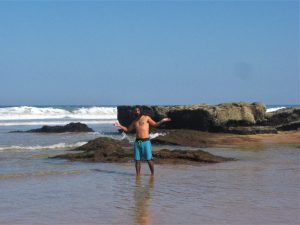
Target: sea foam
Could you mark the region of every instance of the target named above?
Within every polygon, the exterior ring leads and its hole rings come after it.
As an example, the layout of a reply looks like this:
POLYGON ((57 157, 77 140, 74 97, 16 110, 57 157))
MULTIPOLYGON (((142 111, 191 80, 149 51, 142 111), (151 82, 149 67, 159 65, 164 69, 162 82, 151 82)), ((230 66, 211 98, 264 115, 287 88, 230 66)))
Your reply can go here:
POLYGON ((117 119, 117 107, 86 107, 76 108, 73 110, 69 110, 61 108, 47 107, 18 106, 20 107, 8 107, 0 108, 0 120, 23 120, 46 119, 62 119, 66 118, 75 119, 117 119))
POLYGON ((282 109, 287 108, 285 107, 271 107, 273 108, 269 108, 265 111, 268 113, 268 112, 272 112, 282 109))
POLYGON ((114 120, 77 120, 67 121, 69 120, 63 121, 58 120, 44 121, 28 121, 30 120, 24 121, 9 121, 1 122, 1 119, 0 122, 0 126, 33 126, 42 125, 40 126, 49 125, 66 125, 71 122, 78 122, 86 124, 112 124, 116 121, 114 120))
POLYGON ((20 145, 4 146, 0 146, 0 152, 3 151, 16 151, 21 152, 25 151, 42 150, 46 150, 55 149, 64 150, 73 148, 81 146, 87 143, 88 142, 78 142, 76 143, 71 144, 63 143, 59 143, 51 145, 44 145, 46 146, 40 145, 26 146, 20 145))

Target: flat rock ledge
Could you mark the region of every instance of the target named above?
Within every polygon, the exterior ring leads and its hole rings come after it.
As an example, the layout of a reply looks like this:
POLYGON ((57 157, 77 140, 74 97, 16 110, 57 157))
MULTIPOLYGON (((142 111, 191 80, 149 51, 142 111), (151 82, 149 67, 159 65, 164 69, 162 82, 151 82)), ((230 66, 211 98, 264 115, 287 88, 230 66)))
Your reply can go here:
POLYGON ((290 131, 278 131, 278 133, 258 133, 246 135, 235 134, 231 133, 217 133, 205 132, 193 130, 185 130, 182 129, 178 130, 162 130, 160 131, 165 134, 152 139, 152 144, 163 145, 168 145, 187 146, 199 148, 212 147, 240 147, 242 146, 247 147, 258 144, 258 145, 265 146, 269 144, 300 144, 300 130, 290 131))
POLYGON ((55 133, 74 132, 94 132, 93 129, 90 128, 85 124, 79 122, 77 123, 70 123, 64 126, 43 126, 42 128, 27 130, 29 131, 14 131, 10 133, 55 133))
MULTIPOLYGON (((118 163, 129 162, 133 160, 133 152, 132 147, 129 142, 124 141, 120 141, 109 138, 104 137, 100 137, 93 140, 88 142, 88 143, 73 150, 82 152, 69 153, 60 155, 58 155, 51 158, 56 158, 67 159, 77 161, 104 162, 114 162, 118 163)), ((153 152, 153 157, 156 163, 186 164, 197 163, 218 163, 233 160, 232 158, 227 158, 211 154, 202 150, 175 150, 161 149, 161 150, 153 152)))

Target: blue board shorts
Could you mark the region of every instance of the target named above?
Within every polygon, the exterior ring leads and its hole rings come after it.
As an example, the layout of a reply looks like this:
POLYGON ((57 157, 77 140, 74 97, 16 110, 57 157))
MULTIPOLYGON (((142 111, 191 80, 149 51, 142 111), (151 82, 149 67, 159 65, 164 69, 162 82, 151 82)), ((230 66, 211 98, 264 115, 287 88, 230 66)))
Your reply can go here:
POLYGON ((152 147, 150 139, 146 138, 148 139, 136 139, 136 141, 134 143, 134 159, 137 160, 141 160, 141 156, 146 160, 152 160, 152 147))

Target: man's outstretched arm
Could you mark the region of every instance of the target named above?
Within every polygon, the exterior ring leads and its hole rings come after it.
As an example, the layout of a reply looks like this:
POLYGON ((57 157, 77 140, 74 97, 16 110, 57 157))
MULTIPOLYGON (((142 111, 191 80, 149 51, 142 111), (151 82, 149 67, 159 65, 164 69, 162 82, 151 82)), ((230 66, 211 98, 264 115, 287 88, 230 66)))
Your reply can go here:
POLYGON ((169 118, 164 118, 158 122, 156 122, 149 117, 148 116, 148 121, 150 125, 154 127, 158 127, 162 124, 166 122, 170 122, 172 120, 169 118))
POLYGON ((125 132, 127 133, 132 131, 133 129, 133 123, 128 127, 126 127, 122 125, 117 121, 118 122, 115 122, 114 126, 119 128, 125 132))

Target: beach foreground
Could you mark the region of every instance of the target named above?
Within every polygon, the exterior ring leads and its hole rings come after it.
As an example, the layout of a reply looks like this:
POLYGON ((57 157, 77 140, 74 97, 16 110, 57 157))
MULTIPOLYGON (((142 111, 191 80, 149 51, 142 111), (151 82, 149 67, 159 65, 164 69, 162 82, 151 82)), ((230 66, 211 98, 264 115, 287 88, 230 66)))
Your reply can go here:
POLYGON ((299 223, 299 173, 300 169, 299 162, 300 153, 298 145, 272 144, 262 148, 253 146, 247 149, 237 147, 206 147, 205 151, 226 157, 232 157, 238 160, 214 164, 185 165, 161 164, 155 166, 155 177, 150 177, 146 163, 142 163, 142 175, 136 179, 133 163, 91 163, 47 158, 59 154, 61 150, 36 150, 32 152, 15 153, 11 152, 1 152, 1 171, 7 171, 0 174, 1 201, 0 206, 0 223, 4 225, 13 224, 42 224, 46 225, 59 224, 77 225, 82 224, 206 224, 241 225, 239 224, 293 225, 299 223))
MULTIPOLYGON (((119 140, 125 137, 113 127, 112 121, 103 120, 99 121, 82 120, 77 122, 87 123, 95 132, 68 133, 51 133, 19 132, 15 133, 10 131, 36 129, 42 125, 40 121, 25 121, 5 121, 1 127, 0 138, 2 144, 0 148, 0 224, 6 225, 11 224, 21 225, 38 224, 48 225, 59 224, 75 225, 84 224, 206 224, 226 225, 255 224, 277 225, 282 224, 293 225, 299 222, 300 145, 299 131, 280 131, 276 134, 241 135, 226 133, 211 133, 192 130, 158 130, 158 137, 152 140, 154 151, 157 152, 161 149, 194 151, 200 149, 212 155, 235 160, 218 163, 164 163, 155 165, 155 176, 151 177, 147 163, 142 163, 142 176, 136 178, 133 160, 129 157, 127 162, 100 162, 80 161, 52 158, 52 156, 76 153, 68 150, 83 146, 90 141, 103 137, 119 140)), ((43 121, 43 124, 67 124, 70 119, 64 121, 43 121)), ((134 136, 128 135, 127 146, 130 150, 134 136)))

